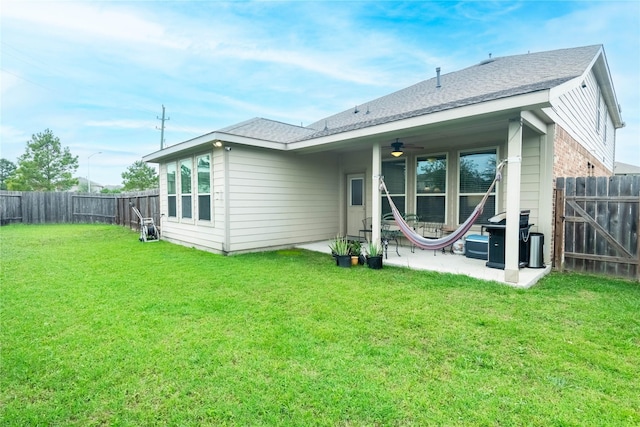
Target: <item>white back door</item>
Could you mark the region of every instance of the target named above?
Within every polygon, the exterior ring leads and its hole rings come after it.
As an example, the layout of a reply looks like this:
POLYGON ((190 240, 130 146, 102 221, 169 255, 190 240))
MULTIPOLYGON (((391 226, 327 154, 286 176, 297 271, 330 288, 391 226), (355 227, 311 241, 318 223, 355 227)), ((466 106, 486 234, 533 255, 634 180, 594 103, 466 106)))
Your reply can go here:
POLYGON ((347 236, 359 236, 359 231, 363 226, 363 220, 366 214, 366 206, 365 201, 366 199, 364 174, 360 173, 361 174, 348 174, 346 179, 347 187, 346 196, 347 194, 347 212, 346 216, 347 222, 347 236))

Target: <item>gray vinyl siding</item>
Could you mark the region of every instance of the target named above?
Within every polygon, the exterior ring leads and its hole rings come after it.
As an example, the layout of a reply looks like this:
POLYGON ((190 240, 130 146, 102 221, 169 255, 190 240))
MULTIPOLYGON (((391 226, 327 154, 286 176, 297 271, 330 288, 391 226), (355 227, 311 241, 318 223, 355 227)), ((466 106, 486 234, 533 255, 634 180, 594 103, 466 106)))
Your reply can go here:
POLYGON ((523 138, 522 156, 521 177, 520 206, 521 210, 530 210, 530 215, 529 222, 535 224, 539 224, 540 198, 541 189, 540 142, 540 137, 536 135, 523 138))
POLYGON ((227 153, 229 157, 229 204, 230 252, 240 252, 275 247, 289 246, 299 243, 329 239, 338 232, 339 226, 338 194, 339 178, 336 156, 331 154, 299 155, 238 146, 227 153))
MULTIPOLYGON (((541 177, 540 136, 524 128, 523 135, 521 156, 520 187, 520 210, 530 210, 529 223, 538 223, 540 209, 541 177)), ((507 192, 508 182, 508 168, 508 163, 502 171, 503 180, 498 184, 499 200, 497 212, 505 212, 508 208, 507 192)), ((507 153, 498 158, 509 158, 505 143, 501 148, 500 153, 507 153)))
POLYGON ((611 116, 603 98, 594 74, 590 72, 584 80, 585 87, 580 86, 569 91, 562 95, 556 100, 552 100, 553 108, 558 115, 558 122, 565 130, 606 166, 612 170, 614 162, 615 131, 611 116), (600 115, 597 110, 600 105, 600 115))

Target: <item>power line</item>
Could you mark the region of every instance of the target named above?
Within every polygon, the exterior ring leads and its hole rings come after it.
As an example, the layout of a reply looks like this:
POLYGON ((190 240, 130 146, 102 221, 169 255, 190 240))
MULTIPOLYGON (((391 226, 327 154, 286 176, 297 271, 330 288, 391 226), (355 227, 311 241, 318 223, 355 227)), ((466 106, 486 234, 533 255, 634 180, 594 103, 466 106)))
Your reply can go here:
POLYGON ((49 91, 55 92, 56 90, 50 88, 38 83, 23 77, 17 74, 7 70, 4 68, 0 67, 0 71, 1 70, 18 78, 27 82, 45 89, 49 91))

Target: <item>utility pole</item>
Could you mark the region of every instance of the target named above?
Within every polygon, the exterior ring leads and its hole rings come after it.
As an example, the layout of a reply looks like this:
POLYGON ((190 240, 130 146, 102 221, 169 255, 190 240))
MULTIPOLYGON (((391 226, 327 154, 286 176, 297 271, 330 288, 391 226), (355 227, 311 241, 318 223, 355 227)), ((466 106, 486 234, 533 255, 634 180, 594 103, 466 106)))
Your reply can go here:
POLYGON ((164 137, 165 121, 167 121, 171 119, 169 117, 165 118, 165 107, 166 106, 162 105, 162 117, 157 117, 158 120, 161 120, 161 128, 159 128, 161 131, 160 146, 162 150, 164 146, 164 137))

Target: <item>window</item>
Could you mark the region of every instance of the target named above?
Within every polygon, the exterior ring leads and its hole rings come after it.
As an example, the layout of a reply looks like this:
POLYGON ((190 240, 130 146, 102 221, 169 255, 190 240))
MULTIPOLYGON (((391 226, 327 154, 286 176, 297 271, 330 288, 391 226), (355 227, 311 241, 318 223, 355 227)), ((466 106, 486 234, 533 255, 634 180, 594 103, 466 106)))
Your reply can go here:
MULTIPOLYGON (((398 210, 404 215, 405 211, 406 172, 405 160, 398 160, 386 161, 382 163, 382 174, 384 177, 384 181, 391 197, 398 210)), ((382 215, 384 215, 392 212, 391 207, 387 199, 385 193, 382 196, 382 215)))
POLYGON ((168 217, 177 217, 177 213, 176 178, 176 163, 167 163, 167 182, 168 204, 168 217))
POLYGON ((364 180, 361 178, 352 178, 350 181, 350 206, 363 206, 364 202, 364 196, 363 192, 364 184, 364 180))
POLYGON ((180 167, 181 173, 180 178, 181 198, 182 218, 192 218, 192 198, 191 200, 192 186, 191 178, 192 176, 192 159, 187 159, 180 162, 180 167))
POLYGON ((198 219, 209 221, 211 220, 211 174, 210 155, 206 154, 197 158, 197 181, 198 203, 198 219))
MULTIPOLYGON (((474 209, 481 200, 495 178, 497 156, 495 149, 478 152, 461 153, 459 160, 459 223, 464 222, 470 215, 474 209)), ((491 217, 495 215, 495 207, 496 201, 494 188, 486 203, 483 212, 477 222, 485 222, 491 217)))
POLYGON ((417 158, 416 175, 416 213, 421 221, 427 222, 446 223, 446 192, 447 170, 447 157, 445 154, 417 158))

